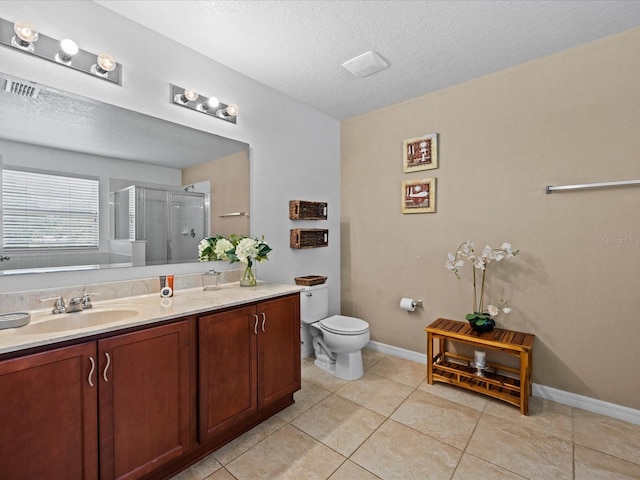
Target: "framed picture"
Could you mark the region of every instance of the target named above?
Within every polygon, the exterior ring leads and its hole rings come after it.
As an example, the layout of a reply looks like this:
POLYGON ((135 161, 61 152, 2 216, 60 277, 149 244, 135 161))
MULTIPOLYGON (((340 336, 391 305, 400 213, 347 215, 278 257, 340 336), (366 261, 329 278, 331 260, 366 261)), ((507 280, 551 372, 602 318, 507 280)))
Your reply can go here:
POLYGON ((403 141, 404 169, 404 173, 438 168, 438 159, 437 134, 433 133, 418 137, 408 139, 403 141))
POLYGON ((436 178, 428 178, 424 179, 402 181, 402 214, 421 213, 432 213, 436 211, 436 178))

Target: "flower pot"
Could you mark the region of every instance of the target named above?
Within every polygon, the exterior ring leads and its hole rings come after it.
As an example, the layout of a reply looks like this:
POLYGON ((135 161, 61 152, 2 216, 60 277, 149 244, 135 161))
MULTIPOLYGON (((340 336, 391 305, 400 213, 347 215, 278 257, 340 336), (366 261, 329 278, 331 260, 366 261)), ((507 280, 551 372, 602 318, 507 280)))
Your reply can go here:
POLYGON ((468 320, 472 329, 477 332, 482 333, 488 332, 494 329, 495 325, 495 321, 491 316, 486 318, 476 318, 468 320))

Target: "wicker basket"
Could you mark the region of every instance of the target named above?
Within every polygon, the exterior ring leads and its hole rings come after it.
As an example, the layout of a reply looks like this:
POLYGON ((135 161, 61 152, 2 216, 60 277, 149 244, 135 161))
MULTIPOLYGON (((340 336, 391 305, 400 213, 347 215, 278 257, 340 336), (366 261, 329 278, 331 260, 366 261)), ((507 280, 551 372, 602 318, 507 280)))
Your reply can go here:
POLYGON ((326 276, 308 275, 310 276, 295 277, 295 282, 297 285, 310 286, 321 284, 324 284, 327 278, 326 276))
POLYGON ((292 229, 290 232, 290 247, 297 249, 323 247, 328 246, 328 229, 292 229))
POLYGON ((297 200, 291 200, 289 203, 289 218, 295 220, 299 219, 320 220, 326 220, 328 217, 328 205, 324 202, 316 202, 297 200))

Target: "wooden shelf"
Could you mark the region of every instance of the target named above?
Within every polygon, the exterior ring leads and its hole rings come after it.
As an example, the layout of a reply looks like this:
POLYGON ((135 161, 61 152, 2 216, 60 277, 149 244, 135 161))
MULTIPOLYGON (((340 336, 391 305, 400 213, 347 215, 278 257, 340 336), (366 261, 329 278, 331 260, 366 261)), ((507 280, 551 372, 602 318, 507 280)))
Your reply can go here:
POLYGON ((443 362, 442 364, 433 364, 433 380, 458 386, 497 398, 517 406, 520 406, 520 380, 515 378, 502 375, 498 373, 485 371, 483 377, 476 376, 476 369, 468 365, 464 365, 450 362, 443 362))
POLYGON ((528 415, 528 398, 531 394, 532 350, 535 335, 498 328, 486 333, 478 333, 472 330, 468 323, 445 319, 438 319, 426 328, 427 340, 428 384, 432 384, 436 381, 454 385, 499 399, 519 407, 522 414, 528 415), (520 364, 518 369, 496 364, 490 364, 482 377, 476 374, 477 370, 469 364, 472 359, 447 350, 447 346, 454 343, 463 343, 469 345, 503 352, 519 358, 520 364), (434 340, 437 344, 439 350, 434 352, 434 340), (499 372, 510 373, 506 375, 499 372))

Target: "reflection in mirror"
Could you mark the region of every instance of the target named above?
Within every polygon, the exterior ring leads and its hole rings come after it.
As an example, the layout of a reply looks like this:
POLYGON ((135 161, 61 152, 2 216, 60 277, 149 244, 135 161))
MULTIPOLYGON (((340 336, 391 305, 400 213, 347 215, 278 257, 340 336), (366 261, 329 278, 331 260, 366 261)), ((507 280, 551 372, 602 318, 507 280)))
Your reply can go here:
POLYGON ((111 254, 123 256, 125 261, 135 266, 190 262, 194 260, 194 253, 200 240, 208 235, 209 193, 177 191, 144 187, 137 185, 132 185, 126 188, 110 192, 111 234, 111 254))
MULTIPOLYGON (((8 181, 2 173, 6 171, 53 175, 63 183, 75 185, 74 179, 98 180, 97 211, 87 210, 88 198, 75 189, 33 190, 33 183, 25 182, 12 189, 2 188, 0 207, 2 213, 0 258, 11 258, 0 263, 0 270, 3 275, 36 272, 193 262, 197 261, 197 243, 205 236, 215 234, 227 235, 234 233, 249 235, 249 148, 247 144, 176 124, 0 73, 0 187, 8 181), (98 227, 94 243, 86 242, 70 228, 61 229, 60 225, 77 226, 81 215, 84 223, 89 217, 98 227)), ((54 182, 39 182, 45 186, 52 186, 54 182)))

